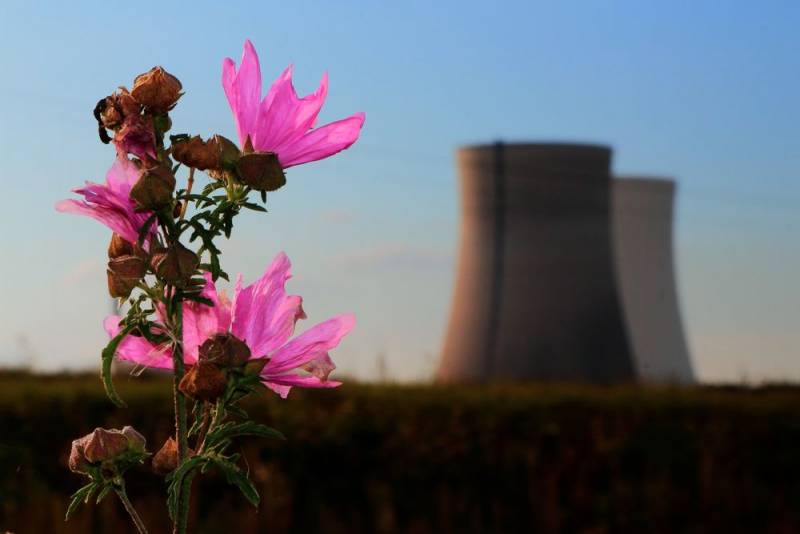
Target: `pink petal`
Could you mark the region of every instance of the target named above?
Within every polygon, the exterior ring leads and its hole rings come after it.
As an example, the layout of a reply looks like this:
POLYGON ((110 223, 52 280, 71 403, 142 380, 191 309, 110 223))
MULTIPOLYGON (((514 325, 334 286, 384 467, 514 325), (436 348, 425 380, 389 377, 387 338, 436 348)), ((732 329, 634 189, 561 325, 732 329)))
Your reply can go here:
POLYGON ((237 282, 232 309, 231 333, 246 342, 251 350, 253 357, 262 357, 284 344, 292 334, 297 320, 305 317, 302 308, 302 299, 298 296, 286 295, 285 283, 291 276, 290 270, 291 264, 285 253, 279 253, 262 276, 253 284, 245 288, 241 288, 241 276, 237 282))
POLYGON ((322 381, 316 377, 312 376, 292 375, 280 375, 282 376, 272 377, 261 381, 265 386, 277 393, 284 399, 288 396, 291 387, 316 388, 334 388, 339 386, 343 383, 336 381, 322 381))
POLYGON ((293 339, 270 356, 270 360, 262 372, 262 377, 267 380, 271 380, 276 376, 300 367, 320 357, 336 347, 344 336, 351 331, 355 324, 355 317, 351 314, 345 314, 336 317, 314 326, 302 334, 293 339))
POLYGON ((324 74, 317 91, 301 99, 297 95, 292 83, 292 66, 289 66, 279 78, 274 82, 259 109, 259 114, 253 138, 254 148, 259 151, 280 153, 282 147, 288 145, 302 137, 313 126, 327 95, 328 85, 328 75, 324 74))
POLYGON ((361 112, 349 117, 312 130, 296 140, 284 146, 279 147, 277 151, 281 165, 285 168, 326 158, 351 146, 358 138, 365 119, 365 114, 361 112))
POLYGON ((126 158, 117 158, 112 166, 106 174, 106 184, 113 192, 120 196, 128 196, 131 189, 138 179, 140 173, 136 166, 131 161, 126 158))
POLYGON ((205 273, 206 285, 201 295, 213 301, 215 306, 210 306, 197 302, 185 302, 183 309, 183 328, 184 358, 187 363, 195 363, 198 358, 198 349, 208 338, 217 333, 225 332, 229 329, 231 321, 231 311, 229 302, 220 300, 210 273, 205 273))
POLYGON ((336 367, 334 363, 327 352, 326 352, 303 365, 302 368, 310 373, 315 377, 322 381, 326 381, 329 375, 336 367))
POLYGON ((249 38, 245 43, 240 66, 238 72, 232 59, 226 58, 223 63, 222 83, 228 101, 234 115, 240 142, 240 147, 244 145, 248 135, 253 133, 258 114, 258 108, 261 97, 261 74, 258 56, 249 38))
MULTIPOLYGON (((128 335, 122 341, 117 348, 115 356, 119 359, 135 363, 149 368, 172 369, 172 356, 170 351, 165 348, 158 348, 144 338, 139 336, 128 335)), ((119 323, 122 317, 115 315, 110 315, 104 321, 104 328, 111 339, 120 332, 119 323)))
MULTIPOLYGON (((117 158, 107 173, 105 184, 100 184, 89 182, 83 187, 73 189, 73 192, 83 196, 83 200, 65 200, 56 204, 56 210, 63 212, 85 215, 96 219, 127 240, 133 242, 137 241, 139 231, 152 212, 136 212, 135 203, 130 199, 129 194, 132 187, 138 179, 139 172, 135 165, 126 158, 117 158)), ((150 230, 151 236, 155 231, 155 224, 150 230)))
POLYGON ((120 235, 129 242, 135 242, 138 238, 138 232, 134 227, 129 218, 118 210, 102 206, 94 206, 83 201, 69 199, 58 202, 55 207, 57 211, 76 214, 85 215, 95 219, 120 235))

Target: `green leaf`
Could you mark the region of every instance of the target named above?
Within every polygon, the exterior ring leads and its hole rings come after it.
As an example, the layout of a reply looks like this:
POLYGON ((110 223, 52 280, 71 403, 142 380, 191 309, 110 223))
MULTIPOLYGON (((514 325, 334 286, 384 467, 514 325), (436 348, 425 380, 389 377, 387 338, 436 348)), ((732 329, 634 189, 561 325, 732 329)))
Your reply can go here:
POLYGON ((252 436, 274 438, 285 440, 285 436, 277 430, 262 424, 251 421, 246 421, 241 423, 229 422, 219 426, 212 430, 206 437, 206 447, 209 448, 219 444, 224 441, 239 436, 252 436))
POLYGON ((260 497, 255 486, 245 473, 238 468, 234 463, 223 457, 215 456, 210 459, 224 473, 229 484, 236 485, 251 504, 257 507, 260 501, 260 497))
POLYGON ((72 496, 65 515, 65 522, 74 514, 81 502, 87 503, 96 490, 99 485, 94 481, 92 481, 87 484, 76 491, 72 496))
POLYGON ((174 519, 176 515, 181 490, 185 477, 207 460, 206 456, 195 456, 185 461, 165 478, 168 483, 168 496, 167 503, 170 517, 174 519))
POLYGON ((115 390, 111 374, 111 367, 116 349, 128 333, 134 329, 136 325, 128 324, 113 338, 103 350, 101 354, 102 362, 102 369, 101 376, 105 391, 110 400, 116 405, 120 407, 126 406, 115 390))
POLYGON ((239 406, 233 405, 229 405, 226 407, 226 411, 235 416, 241 418, 246 419, 249 417, 247 412, 239 406))
POLYGON ((108 483, 104 484, 101 490, 96 499, 96 504, 99 504, 108 494, 113 489, 113 485, 111 483, 108 483))
POLYGON ((255 211, 267 213, 267 209, 262 206, 255 204, 247 202, 245 202, 241 204, 241 205, 246 208, 255 211))

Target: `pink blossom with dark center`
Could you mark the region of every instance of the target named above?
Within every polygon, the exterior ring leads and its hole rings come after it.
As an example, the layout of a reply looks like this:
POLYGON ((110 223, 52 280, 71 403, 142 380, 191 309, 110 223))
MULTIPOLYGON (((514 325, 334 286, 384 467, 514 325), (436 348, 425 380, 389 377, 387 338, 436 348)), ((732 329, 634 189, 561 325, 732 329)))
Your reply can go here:
MULTIPOLYGON (((323 388, 337 387, 342 383, 328 379, 328 375, 336 367, 328 354, 355 325, 355 317, 351 314, 343 314, 318 324, 292 339, 296 322, 306 317, 302 307, 302 297, 286 294, 285 283, 290 277, 291 264, 285 253, 280 253, 257 281, 246 287, 242 287, 241 275, 237 281, 233 301, 228 300, 224 293, 218 292, 210 276, 206 273, 206 285, 203 295, 215 304, 210 306, 195 302, 183 303, 183 336, 184 362, 190 365, 198 362, 199 347, 214 334, 228 332, 246 343, 251 352, 251 359, 269 359, 261 373, 261 382, 285 399, 292 387, 323 388)), ((141 336, 128 336, 120 343, 116 354, 117 358, 151 368, 172 369, 172 358, 170 348, 155 346, 141 336)), ((105 321, 104 326, 109 336, 115 336, 120 330, 119 324, 121 317, 112 314, 105 321)))
POLYGON ((224 90, 234 116, 240 143, 243 148, 249 136, 254 149, 259 152, 271 152, 277 155, 281 166, 285 168, 326 158, 351 146, 358 138, 365 119, 364 112, 356 113, 347 118, 315 128, 315 122, 327 95, 328 87, 328 77, 325 73, 316 92, 302 98, 298 97, 292 83, 292 66, 287 67, 281 76, 274 82, 262 100, 262 81, 258 56, 251 42, 247 39, 238 71, 233 60, 227 57, 223 62, 222 81, 224 90))

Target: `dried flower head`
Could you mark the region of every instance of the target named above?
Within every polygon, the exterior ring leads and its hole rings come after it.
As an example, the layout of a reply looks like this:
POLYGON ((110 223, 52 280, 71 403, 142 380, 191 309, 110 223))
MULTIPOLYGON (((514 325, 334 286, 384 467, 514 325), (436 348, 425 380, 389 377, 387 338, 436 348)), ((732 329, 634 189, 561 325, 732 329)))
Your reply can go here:
POLYGON ((157 277, 173 285, 180 287, 185 286, 189 279, 193 276, 199 265, 199 259, 196 254, 181 244, 178 243, 167 248, 163 248, 154 252, 151 257, 151 266, 157 277))
POLYGON ((201 361, 189 369, 182 379, 179 385, 179 390, 185 395, 199 401, 214 401, 225 393, 227 386, 227 377, 224 371, 215 364, 201 361))
POLYGON ((155 134, 152 121, 141 115, 131 115, 125 117, 120 127, 116 130, 113 140, 117 148, 118 154, 123 157, 127 154, 132 154, 143 161, 156 158, 155 141, 155 134))
POLYGON ((130 191, 130 197, 136 202, 139 207, 156 211, 168 205, 172 202, 172 195, 176 185, 176 180, 171 170, 164 165, 157 165, 142 170, 139 178, 130 191))
POLYGON ((165 113, 174 107, 181 95, 182 84, 176 77, 166 71, 162 67, 158 66, 135 78, 131 94, 135 100, 149 111, 156 114, 165 113))
POLYGON ((199 349, 199 362, 213 363, 221 367, 239 367, 247 363, 251 356, 251 352, 248 345, 232 334, 226 332, 213 335, 202 344, 199 349))
POLYGON ((267 152, 254 152, 244 154, 240 157, 236 165, 237 173, 243 182, 258 191, 274 191, 285 185, 286 181, 285 175, 276 154, 267 152))
POLYGON ((134 250, 133 244, 126 240, 115 231, 112 235, 108 248, 108 257, 111 259, 126 255, 132 255, 134 250))
POLYGON ((174 159, 188 166, 201 170, 221 170, 225 167, 233 166, 239 158, 239 151, 235 144, 223 136, 215 135, 206 142, 197 136, 175 142, 172 146, 172 154, 174 159))
POLYGON ((110 295, 115 298, 123 298, 127 297, 146 273, 147 265, 145 261, 140 257, 133 255, 122 255, 109 260, 107 269, 108 287, 110 295))
POLYGON ((176 469, 178 464, 178 448, 177 443, 173 437, 169 437, 159 451, 153 456, 152 463, 153 471, 161 475, 167 474, 176 469))

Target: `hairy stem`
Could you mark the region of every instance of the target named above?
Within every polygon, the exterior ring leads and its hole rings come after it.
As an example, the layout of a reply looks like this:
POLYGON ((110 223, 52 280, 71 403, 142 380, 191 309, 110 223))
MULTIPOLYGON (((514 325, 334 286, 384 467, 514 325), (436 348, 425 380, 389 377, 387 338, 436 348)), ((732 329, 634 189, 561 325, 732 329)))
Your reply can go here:
MULTIPOLYGON (((187 183, 186 193, 187 195, 191 193, 194 181, 194 175, 195 169, 194 167, 190 167, 187 183)), ((187 210, 189 202, 189 199, 186 199, 182 205, 179 218, 183 219, 187 210)))
MULTIPOLYGON (((175 294, 171 297, 172 305, 172 329, 175 340, 173 351, 173 366, 174 370, 173 383, 173 390, 175 410, 175 418, 176 440, 178 444, 178 461, 179 465, 188 459, 188 434, 186 398, 179 389, 179 385, 184 375, 183 347, 182 342, 182 323, 183 319, 182 308, 182 294, 179 289, 175 289, 175 294)), ((187 526, 191 486, 190 478, 188 483, 184 482, 180 495, 178 506, 178 512, 175 517, 173 529, 174 534, 185 534, 187 526)))
POLYGON ((114 488, 116 493, 132 520, 137 530, 141 534, 147 534, 148 532, 141 518, 136 511, 129 499, 125 489, 124 481, 119 482, 121 483, 115 484, 114 488))
POLYGON ((194 470, 185 476, 182 483, 180 491, 180 498, 176 515, 176 529, 175 533, 184 534, 188 526, 188 518, 191 500, 191 489, 194 476, 194 470))
POLYGON ((182 338, 182 300, 180 290, 176 290, 175 296, 173 299, 173 331, 176 341, 173 348, 173 364, 174 368, 173 387, 175 406, 175 414, 176 440, 178 444, 178 462, 181 463, 188 457, 187 420, 186 399, 179 389, 179 385, 184 375, 184 368, 182 338))

